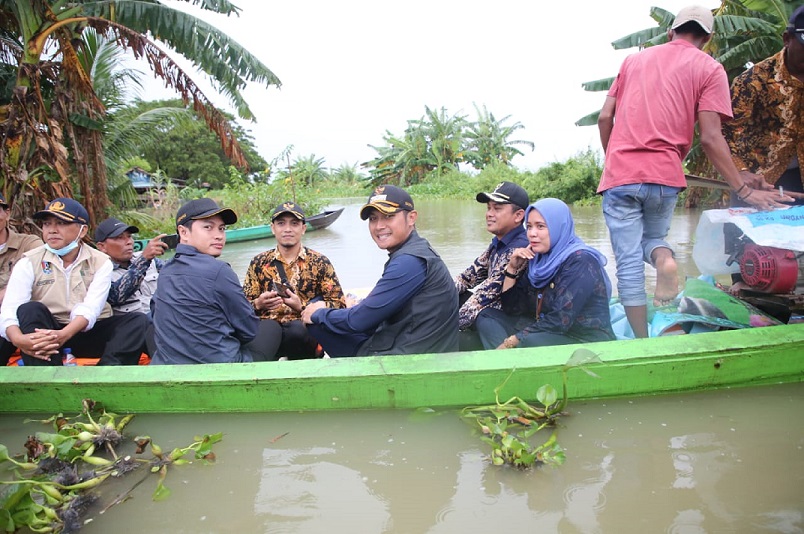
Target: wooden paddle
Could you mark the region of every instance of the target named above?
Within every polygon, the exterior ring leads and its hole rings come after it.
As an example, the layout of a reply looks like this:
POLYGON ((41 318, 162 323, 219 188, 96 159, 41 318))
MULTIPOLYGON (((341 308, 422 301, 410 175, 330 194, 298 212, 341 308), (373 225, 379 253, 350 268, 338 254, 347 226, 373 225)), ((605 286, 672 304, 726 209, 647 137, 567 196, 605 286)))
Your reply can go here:
POLYGON ((731 188, 726 182, 709 178, 707 178, 689 174, 685 174, 688 186, 693 186, 704 187, 712 189, 717 189, 730 190, 731 188))
MULTIPOLYGON (((685 174, 688 186, 695 186, 704 187, 712 189, 717 189, 730 190, 731 188, 726 182, 722 181, 689 174, 685 174)), ((791 197, 800 199, 804 198, 804 193, 796 192, 792 192, 785 190, 784 194, 791 197)))

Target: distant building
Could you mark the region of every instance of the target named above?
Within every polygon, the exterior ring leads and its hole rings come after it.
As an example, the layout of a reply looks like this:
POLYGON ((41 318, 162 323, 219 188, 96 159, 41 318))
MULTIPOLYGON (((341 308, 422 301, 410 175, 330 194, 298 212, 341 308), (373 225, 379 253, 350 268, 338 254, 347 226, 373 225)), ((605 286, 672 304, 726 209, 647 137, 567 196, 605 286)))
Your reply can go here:
POLYGON ((144 193, 152 189, 159 189, 160 185, 154 179, 153 175, 138 167, 133 167, 125 173, 137 193, 140 194, 144 193))

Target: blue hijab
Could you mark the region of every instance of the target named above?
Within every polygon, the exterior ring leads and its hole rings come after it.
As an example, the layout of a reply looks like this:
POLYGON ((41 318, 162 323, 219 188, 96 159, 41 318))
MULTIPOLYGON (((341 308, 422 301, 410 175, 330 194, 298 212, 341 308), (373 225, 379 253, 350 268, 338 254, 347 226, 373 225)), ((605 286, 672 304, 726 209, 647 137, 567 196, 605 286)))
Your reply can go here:
POLYGON ((603 278, 606 284, 608 296, 611 297, 611 283, 604 269, 607 259, 599 251, 586 245, 584 241, 575 234, 574 221, 569 208, 563 201, 553 198, 544 198, 530 205, 525 212, 525 224, 529 220, 529 216, 532 210, 538 211, 545 220, 550 235, 550 250, 546 253, 537 255, 528 262, 528 278, 532 285, 537 288, 545 287, 554 277, 556 273, 570 255, 580 250, 587 251, 595 257, 600 265, 603 278))

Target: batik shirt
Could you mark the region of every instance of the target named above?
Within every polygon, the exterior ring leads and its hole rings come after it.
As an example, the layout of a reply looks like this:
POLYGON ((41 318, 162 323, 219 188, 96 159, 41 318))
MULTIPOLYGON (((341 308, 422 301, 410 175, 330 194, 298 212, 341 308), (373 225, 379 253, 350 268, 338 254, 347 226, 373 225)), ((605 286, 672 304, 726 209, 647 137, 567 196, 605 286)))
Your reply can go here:
MULTIPOLYGON (((313 300, 322 300, 331 308, 345 308, 344 295, 334 268, 326 256, 306 247, 302 246, 298 257, 290 263, 286 263, 278 252, 274 249, 259 254, 252 259, 248 268, 243 287, 246 296, 251 302, 264 292, 272 290, 272 282, 282 282, 281 278, 272 262, 276 260, 282 263, 289 284, 293 292, 299 295, 302 305, 306 305, 313 300)), ((300 314, 288 306, 281 306, 273 310, 258 310, 257 314, 262 319, 272 319, 282 323, 300 319, 300 314)))
POLYGON ((736 78, 732 85, 732 99, 734 119, 723 124, 723 131, 732 153, 735 166, 764 176, 768 183, 774 184, 787 169, 796 156, 799 163, 804 161, 804 83, 791 75, 784 63, 784 49, 777 54, 759 63, 736 78))
POLYGON ((487 307, 501 309, 500 297, 504 280, 504 270, 509 261, 514 249, 528 246, 528 240, 524 226, 518 226, 505 235, 501 240, 494 236, 489 247, 462 273, 455 277, 455 283, 459 294, 474 287, 473 295, 461 306, 459 313, 459 329, 463 330, 472 326, 480 312, 487 307))
POLYGON ((158 274, 165 262, 157 258, 150 260, 138 252, 134 256, 127 268, 115 263, 112 275, 112 281, 107 301, 116 313, 127 313, 135 311, 148 314, 150 310, 150 299, 156 289, 158 274))

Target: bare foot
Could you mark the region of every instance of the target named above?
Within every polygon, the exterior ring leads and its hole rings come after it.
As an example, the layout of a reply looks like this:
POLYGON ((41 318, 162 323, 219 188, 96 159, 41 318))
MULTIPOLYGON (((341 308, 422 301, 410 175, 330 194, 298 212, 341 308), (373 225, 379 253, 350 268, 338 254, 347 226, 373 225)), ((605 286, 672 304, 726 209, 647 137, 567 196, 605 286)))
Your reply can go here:
POLYGON ((653 304, 657 307, 665 306, 673 302, 678 294, 678 272, 676 262, 670 250, 666 248, 657 248, 654 252, 654 264, 657 271, 657 280, 653 304))

